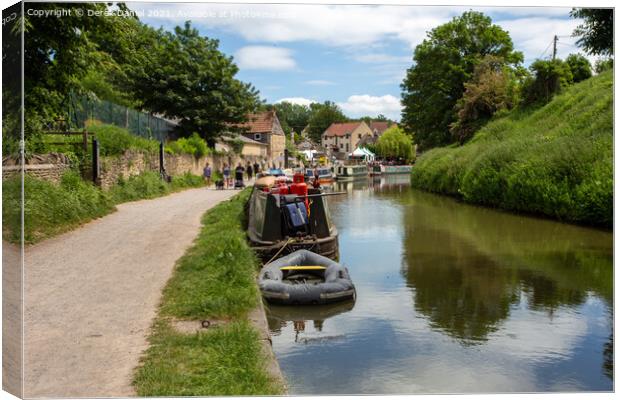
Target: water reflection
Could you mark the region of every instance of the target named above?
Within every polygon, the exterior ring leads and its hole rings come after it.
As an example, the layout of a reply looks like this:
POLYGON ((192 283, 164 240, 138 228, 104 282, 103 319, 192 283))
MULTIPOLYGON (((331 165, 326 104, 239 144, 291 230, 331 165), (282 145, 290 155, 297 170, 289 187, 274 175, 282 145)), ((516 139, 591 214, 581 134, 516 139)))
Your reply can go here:
POLYGON ((329 198, 333 218, 339 230, 341 261, 348 266, 358 294, 356 305, 322 309, 270 308, 269 319, 276 354, 293 393, 448 393, 542 391, 611 390, 613 365, 612 307, 612 236, 609 232, 509 214, 463 204, 448 198, 410 190, 408 176, 393 176, 335 184, 333 190, 348 194, 329 198))

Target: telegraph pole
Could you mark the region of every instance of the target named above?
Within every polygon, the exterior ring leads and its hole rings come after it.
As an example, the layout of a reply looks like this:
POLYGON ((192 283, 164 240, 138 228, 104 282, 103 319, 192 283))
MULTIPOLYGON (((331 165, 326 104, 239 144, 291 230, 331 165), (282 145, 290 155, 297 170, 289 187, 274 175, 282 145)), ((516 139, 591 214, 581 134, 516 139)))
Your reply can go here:
POLYGON ((553 44, 553 55, 552 60, 555 60, 557 52, 557 48, 558 36, 556 35, 554 35, 553 44))

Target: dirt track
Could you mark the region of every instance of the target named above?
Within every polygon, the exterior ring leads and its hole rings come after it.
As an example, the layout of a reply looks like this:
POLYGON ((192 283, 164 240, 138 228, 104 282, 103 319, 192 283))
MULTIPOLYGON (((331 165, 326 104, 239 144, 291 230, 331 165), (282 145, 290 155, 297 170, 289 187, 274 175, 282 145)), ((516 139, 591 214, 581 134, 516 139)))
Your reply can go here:
POLYGON ((184 252, 199 232, 201 216, 205 210, 237 193, 233 190, 219 191, 203 189, 193 189, 161 198, 118 205, 118 212, 87 224, 74 231, 26 248, 25 259, 25 397, 102 397, 135 395, 131 384, 132 373, 147 345, 146 338, 164 286, 171 274, 175 262, 184 252))

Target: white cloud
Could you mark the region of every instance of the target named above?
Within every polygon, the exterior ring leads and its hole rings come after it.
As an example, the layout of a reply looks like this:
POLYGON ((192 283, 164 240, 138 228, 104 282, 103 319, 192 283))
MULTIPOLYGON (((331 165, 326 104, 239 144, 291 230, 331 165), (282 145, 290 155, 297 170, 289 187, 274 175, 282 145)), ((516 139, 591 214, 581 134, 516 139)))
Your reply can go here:
POLYGON ((400 117, 402 106, 399 98, 391 95, 375 96, 366 94, 362 95, 353 95, 348 98, 346 102, 338 103, 345 113, 352 117, 360 117, 368 115, 373 117, 382 114, 390 118, 398 120, 400 117))
POLYGON ((301 97, 291 97, 287 98, 283 98, 276 101, 275 103, 288 102, 294 104, 309 106, 311 104, 316 102, 317 101, 301 97))
POLYGON ((281 70, 292 69, 296 67, 296 62, 292 57, 292 53, 290 49, 268 46, 247 46, 238 50, 235 54, 235 60, 241 69, 281 70))

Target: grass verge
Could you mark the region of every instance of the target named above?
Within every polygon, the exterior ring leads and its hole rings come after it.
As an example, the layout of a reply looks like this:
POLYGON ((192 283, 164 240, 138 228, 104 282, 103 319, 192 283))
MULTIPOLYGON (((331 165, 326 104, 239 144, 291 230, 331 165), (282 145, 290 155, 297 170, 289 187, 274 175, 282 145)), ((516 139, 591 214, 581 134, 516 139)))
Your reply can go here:
MULTIPOLYGON (((85 181, 75 172, 71 171, 64 174, 59 184, 37 179, 26 175, 24 181, 25 200, 24 205, 24 242, 31 244, 70 230, 82 224, 115 211, 115 205, 123 202, 157 197, 188 188, 204 186, 204 182, 202 177, 189 174, 173 177, 171 184, 163 182, 157 173, 149 172, 121 181, 108 191, 104 191, 85 181)), ((18 176, 3 181, 2 201, 3 237, 10 242, 18 243, 20 239, 21 214, 20 216, 21 184, 18 176)))
POLYGON ((193 245, 178 262, 172 277, 164 289, 162 302, 149 340, 150 344, 135 375, 134 383, 138 396, 201 396, 232 395, 259 395, 282 394, 283 388, 266 373, 266 359, 259 341, 259 334, 247 320, 247 314, 257 306, 259 300, 255 276, 259 264, 253 252, 247 244, 243 227, 243 209, 251 189, 247 189, 232 199, 222 203, 207 212, 202 219, 203 227, 193 245), (177 332, 170 322, 175 319, 190 320, 211 319, 225 319, 228 323, 191 334, 177 332))
POLYGON ((516 211, 542 215, 565 221, 608 227, 613 224, 613 74, 606 72, 575 85, 543 107, 535 110, 516 110, 491 122, 480 130, 468 144, 434 149, 420 156, 412 173, 412 184, 421 189, 454 196, 469 202, 516 211))

